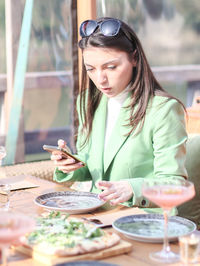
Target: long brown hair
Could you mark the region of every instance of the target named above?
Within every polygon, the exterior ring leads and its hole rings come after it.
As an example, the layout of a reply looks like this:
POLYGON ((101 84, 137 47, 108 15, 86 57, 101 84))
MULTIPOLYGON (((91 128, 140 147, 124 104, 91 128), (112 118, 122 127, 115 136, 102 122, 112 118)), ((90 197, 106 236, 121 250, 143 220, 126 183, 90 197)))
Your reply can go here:
MULTIPOLYGON (((144 123, 145 116, 148 103, 154 95, 167 96, 166 100, 172 99, 176 99, 183 107, 185 109, 183 104, 177 99, 166 92, 158 82, 152 72, 148 62, 141 44, 135 33, 127 24, 120 20, 121 24, 119 32, 116 36, 104 36, 100 31, 99 26, 93 34, 87 37, 83 37, 79 42, 79 46, 83 52, 86 47, 92 46, 102 48, 110 48, 126 52, 129 57, 134 54, 136 65, 133 69, 131 92, 131 102, 129 106, 126 107, 131 109, 128 125, 131 129, 128 133, 128 135, 134 131, 138 125, 140 125, 137 133, 140 131, 144 123)), ((102 93, 98 90, 93 82, 88 78, 84 62, 82 65, 82 76, 80 94, 80 113, 84 132, 86 132, 86 142, 91 134, 94 115, 101 99, 102 93)), ((113 18, 104 17, 96 20, 98 23, 108 19, 112 19, 113 18)))

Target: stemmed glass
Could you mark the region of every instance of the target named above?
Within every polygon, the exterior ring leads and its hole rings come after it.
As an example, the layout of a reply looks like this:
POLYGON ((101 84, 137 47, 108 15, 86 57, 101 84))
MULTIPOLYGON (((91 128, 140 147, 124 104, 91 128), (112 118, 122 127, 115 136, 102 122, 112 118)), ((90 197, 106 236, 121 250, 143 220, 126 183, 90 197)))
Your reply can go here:
POLYGON ((7 252, 10 245, 16 243, 20 238, 21 237, 27 233, 32 231, 35 225, 35 221, 32 217, 31 219, 30 217, 20 213, 8 212, 0 212, 0 246, 2 253, 2 264, 6 266, 7 264, 7 252))
POLYGON ((6 155, 6 150, 4 146, 0 146, 0 165, 1 165, 2 160, 6 155))
POLYGON ((179 260, 179 255, 171 251, 170 248, 168 238, 168 217, 171 210, 175 207, 193 198, 195 194, 195 191, 193 183, 181 178, 176 177, 172 178, 149 179, 143 183, 142 190, 143 196, 162 208, 164 217, 164 238, 163 247, 161 251, 154 253, 150 253, 150 258, 155 261, 163 263, 173 263, 179 260))
MULTIPOLYGON (((5 183, 5 180, 1 179, 0 180, 1 180, 0 185, 0 209, 3 210, 7 211, 9 209, 10 201, 10 190, 11 188, 9 184, 5 183)), ((0 166, 2 161, 2 160, 6 155, 6 150, 4 146, 0 146, 0 166)))

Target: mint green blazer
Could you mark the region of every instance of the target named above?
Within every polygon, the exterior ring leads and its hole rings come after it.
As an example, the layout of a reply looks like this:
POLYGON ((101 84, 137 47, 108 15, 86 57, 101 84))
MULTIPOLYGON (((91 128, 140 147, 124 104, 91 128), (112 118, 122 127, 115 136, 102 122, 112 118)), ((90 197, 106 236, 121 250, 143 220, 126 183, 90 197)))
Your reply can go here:
POLYGON ((107 97, 103 95, 94 117, 91 135, 89 140, 82 150, 80 148, 81 142, 84 138, 80 131, 82 126, 80 123, 77 145, 78 157, 86 163, 86 166, 68 174, 66 174, 56 169, 54 175, 54 180, 59 182, 70 181, 85 181, 92 180, 92 191, 97 193, 100 191, 95 187, 95 183, 100 180, 108 180, 113 181, 124 180, 128 180, 133 189, 133 198, 123 204, 129 206, 151 207, 150 202, 143 197, 141 189, 144 179, 149 178, 180 176, 188 177, 185 167, 185 159, 186 155, 185 146, 187 138, 185 127, 184 111, 182 107, 175 99, 170 99, 168 102, 166 97, 159 96, 155 96, 147 109, 145 120, 141 131, 136 135, 126 136, 130 129, 124 125, 128 123, 130 114, 130 110, 123 107, 128 105, 130 100, 130 95, 125 101, 121 110, 108 144, 106 150, 104 150, 104 139, 107 111, 107 97))

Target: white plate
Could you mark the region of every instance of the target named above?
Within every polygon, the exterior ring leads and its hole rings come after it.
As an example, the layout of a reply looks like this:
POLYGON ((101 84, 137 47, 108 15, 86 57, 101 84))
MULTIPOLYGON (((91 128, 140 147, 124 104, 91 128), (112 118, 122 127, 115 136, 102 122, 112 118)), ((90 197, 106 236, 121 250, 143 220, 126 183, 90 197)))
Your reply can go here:
POLYGON ((99 199, 97 194, 88 192, 75 192, 63 191, 61 192, 55 192, 44 194, 39 196, 34 200, 36 204, 40 206, 41 207, 53 210, 69 212, 67 213, 72 214, 86 213, 94 210, 102 206, 105 202, 99 199))
MULTIPOLYGON (((143 214, 139 215, 134 215, 122 217, 114 221, 112 225, 114 229, 123 234, 127 237, 136 240, 144 242, 159 243, 163 242, 164 232, 164 222, 163 215, 155 214, 143 214)), ((196 224, 191 221, 181 217, 175 216, 169 218, 168 231, 168 237, 169 241, 175 241, 180 236, 186 235, 191 233, 196 230, 196 224)))

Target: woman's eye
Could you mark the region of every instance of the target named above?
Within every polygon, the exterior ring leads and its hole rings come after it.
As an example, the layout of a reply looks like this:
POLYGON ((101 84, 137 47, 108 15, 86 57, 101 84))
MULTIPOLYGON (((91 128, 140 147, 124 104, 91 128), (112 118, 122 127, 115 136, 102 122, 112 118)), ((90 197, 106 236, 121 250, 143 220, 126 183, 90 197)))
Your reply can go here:
POLYGON ((117 67, 113 65, 106 67, 109 69, 115 69, 117 67))
POLYGON ((87 68, 86 71, 89 72, 93 70, 93 68, 87 68))

